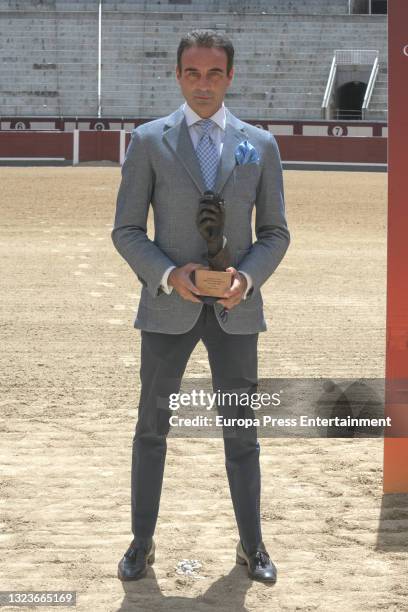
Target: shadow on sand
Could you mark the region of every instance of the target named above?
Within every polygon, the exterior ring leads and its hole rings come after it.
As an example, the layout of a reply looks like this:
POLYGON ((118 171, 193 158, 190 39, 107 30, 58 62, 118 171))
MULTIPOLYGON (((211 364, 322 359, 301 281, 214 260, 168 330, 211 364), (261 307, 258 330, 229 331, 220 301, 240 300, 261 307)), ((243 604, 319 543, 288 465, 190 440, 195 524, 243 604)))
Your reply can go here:
MULTIPOLYGON (((154 612, 202 612, 207 611, 232 612, 249 612, 244 603, 247 591, 254 582, 248 578, 244 567, 235 566, 228 575, 222 577, 210 586, 206 592, 197 597, 173 596, 175 595, 165 596, 160 590, 153 568, 149 566, 146 578, 136 581, 122 582, 125 593, 124 600, 116 612, 154 612)), ((273 584, 265 584, 265 588, 273 588, 273 584)))

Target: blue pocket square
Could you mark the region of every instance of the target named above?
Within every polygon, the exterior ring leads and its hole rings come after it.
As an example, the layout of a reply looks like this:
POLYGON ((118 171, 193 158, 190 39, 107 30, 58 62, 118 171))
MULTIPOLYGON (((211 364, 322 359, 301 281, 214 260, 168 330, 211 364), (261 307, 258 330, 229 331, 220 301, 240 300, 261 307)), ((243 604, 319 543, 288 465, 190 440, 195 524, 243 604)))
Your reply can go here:
POLYGON ((251 163, 258 163, 260 158, 258 153, 254 146, 250 144, 247 139, 239 144, 235 150, 235 158, 238 165, 241 165, 251 163))

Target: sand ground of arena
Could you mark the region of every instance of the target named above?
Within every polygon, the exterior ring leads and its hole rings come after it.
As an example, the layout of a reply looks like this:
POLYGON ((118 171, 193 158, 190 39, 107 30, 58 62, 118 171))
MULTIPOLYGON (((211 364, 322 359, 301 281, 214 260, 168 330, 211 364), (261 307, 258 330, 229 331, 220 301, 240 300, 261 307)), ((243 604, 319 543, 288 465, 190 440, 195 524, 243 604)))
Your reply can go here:
MULTIPOLYGON (((156 561, 144 580, 123 584, 116 578, 117 564, 131 540, 130 521, 130 480, 131 446, 138 406, 140 332, 132 328, 141 286, 131 269, 115 250, 110 237, 120 177, 120 167, 0 168, 2 197, 1 252, 2 307, 1 326, 1 436, 0 533, 2 590, 76 590, 79 612, 183 610, 188 612, 297 610, 350 611, 407 610, 408 495, 382 495, 383 439, 294 439, 260 438, 262 481, 261 515, 264 541, 279 571, 275 587, 249 581, 244 567, 235 565, 236 527, 225 469, 222 439, 169 439, 161 505, 156 534, 156 561), (179 576, 174 569, 178 560, 197 559, 203 564, 198 578, 179 576)), ((284 171, 287 215, 292 241, 283 263, 262 288, 268 330, 259 337, 259 377, 383 377, 385 352, 387 177, 384 173, 284 171)), ((184 377, 210 376, 205 346, 197 344, 184 377)))

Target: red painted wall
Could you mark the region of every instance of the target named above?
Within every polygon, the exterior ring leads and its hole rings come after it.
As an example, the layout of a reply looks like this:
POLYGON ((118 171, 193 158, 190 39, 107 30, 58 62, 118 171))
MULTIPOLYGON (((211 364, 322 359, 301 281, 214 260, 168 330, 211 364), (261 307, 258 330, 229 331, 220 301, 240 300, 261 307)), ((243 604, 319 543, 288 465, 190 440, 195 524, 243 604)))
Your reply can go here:
POLYGON ((120 131, 79 131, 79 162, 104 160, 108 161, 119 162, 119 147, 120 131))
POLYGON ((276 136, 282 160, 289 161, 324 161, 358 163, 356 162, 375 163, 387 163, 387 139, 375 137, 368 138, 364 137, 337 137, 325 136, 321 137, 313 136, 276 136))
POLYGON ((0 134, 0 157, 62 157, 68 160, 72 160, 73 144, 73 133, 57 132, 3 131, 0 134))
MULTIPOLYGON (((387 139, 379 137, 356 137, 276 136, 282 159, 286 161, 319 161, 367 163, 387 163, 387 139)), ((64 132, 0 131, 0 157, 63 157, 69 160, 73 159, 73 132, 64 132)), ((98 161, 103 160, 119 162, 119 149, 120 131, 79 131, 79 161, 98 161)), ((131 135, 127 132, 125 150, 129 144, 131 135)))

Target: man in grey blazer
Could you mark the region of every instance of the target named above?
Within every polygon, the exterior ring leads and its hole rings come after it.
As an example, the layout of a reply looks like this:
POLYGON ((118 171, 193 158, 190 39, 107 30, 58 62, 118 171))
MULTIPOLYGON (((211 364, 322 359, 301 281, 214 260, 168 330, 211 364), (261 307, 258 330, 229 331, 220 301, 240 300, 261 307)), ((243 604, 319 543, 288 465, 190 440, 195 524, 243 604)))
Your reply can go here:
MULTIPOLYGON (((257 390, 257 345, 259 332, 267 331, 260 288, 278 266, 289 246, 289 234, 286 221, 281 161, 276 141, 270 133, 239 120, 224 105, 224 97, 233 77, 233 45, 227 37, 210 31, 194 31, 182 38, 178 47, 176 76, 186 103, 169 115, 134 128, 123 166, 112 237, 115 247, 130 266, 142 284, 141 296, 134 327, 141 330, 141 392, 132 453, 131 500, 133 540, 117 567, 120 580, 135 580, 145 575, 148 562, 153 564, 155 546, 153 535, 158 515, 169 429, 169 411, 162 409, 162 399, 179 391, 183 374, 194 347, 202 339, 208 353, 214 391, 257 390), (199 201, 207 188, 221 194, 225 202, 225 220, 223 232, 213 250, 207 254, 207 243, 196 226, 199 201), (213 306, 202 302, 192 276, 193 270, 207 266, 214 261, 230 261, 227 269, 232 275, 232 287, 213 306), (155 233, 153 241, 147 235, 147 218, 150 204, 153 208, 155 233), (256 206, 256 242, 252 242, 251 213, 256 206)), ((247 565, 250 578, 271 582, 276 581, 276 569, 263 544, 260 521, 260 488, 259 445, 255 426, 243 431, 238 426, 234 435, 224 435, 225 463, 240 538, 237 545, 236 562, 247 565)), ((216 228, 219 221, 217 210, 208 211, 204 224, 216 228)), ((242 416, 242 406, 235 405, 235 415, 242 416)), ((233 414, 221 406, 216 406, 221 414, 233 414)))

